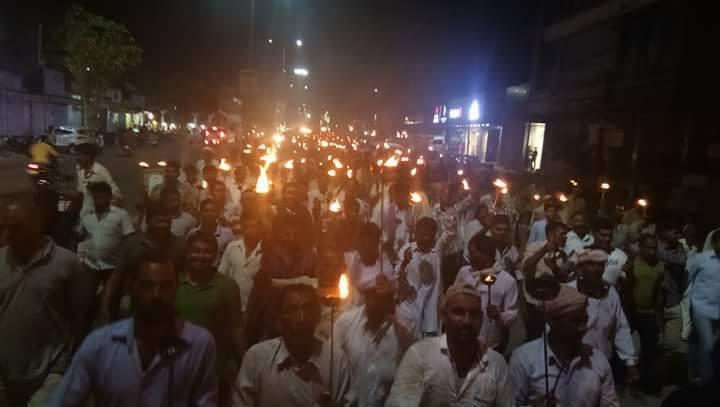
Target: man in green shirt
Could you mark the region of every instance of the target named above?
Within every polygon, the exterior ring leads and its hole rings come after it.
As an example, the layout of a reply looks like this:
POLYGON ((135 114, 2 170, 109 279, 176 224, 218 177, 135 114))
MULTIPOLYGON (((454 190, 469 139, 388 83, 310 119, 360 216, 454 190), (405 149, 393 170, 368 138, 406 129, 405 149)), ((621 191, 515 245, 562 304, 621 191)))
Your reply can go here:
POLYGON ((176 306, 179 317, 206 328, 214 337, 217 348, 217 361, 219 392, 219 406, 229 406, 231 386, 239 368, 245 348, 243 340, 242 323, 242 306, 239 286, 232 278, 218 273, 213 266, 217 251, 217 242, 214 235, 196 233, 187 240, 188 254, 185 271, 181 276, 176 299, 176 306))
POLYGON ((658 360, 659 356, 658 341, 661 328, 664 324, 663 317, 664 301, 663 294, 664 266, 657 256, 657 239, 654 235, 646 234, 640 237, 638 255, 627 263, 626 271, 628 278, 628 285, 625 298, 627 302, 631 324, 638 332, 641 346, 640 367, 641 385, 646 392, 657 393, 662 389, 658 373, 658 360))

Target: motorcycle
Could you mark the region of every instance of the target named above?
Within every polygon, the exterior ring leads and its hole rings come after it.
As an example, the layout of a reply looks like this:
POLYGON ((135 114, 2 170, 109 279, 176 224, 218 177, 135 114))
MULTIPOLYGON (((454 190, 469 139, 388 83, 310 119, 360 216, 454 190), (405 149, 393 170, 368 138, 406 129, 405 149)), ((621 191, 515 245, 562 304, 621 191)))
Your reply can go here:
POLYGON ((59 182, 57 171, 52 164, 44 164, 33 162, 29 162, 26 167, 26 172, 31 178, 33 185, 37 188, 54 188, 59 182))

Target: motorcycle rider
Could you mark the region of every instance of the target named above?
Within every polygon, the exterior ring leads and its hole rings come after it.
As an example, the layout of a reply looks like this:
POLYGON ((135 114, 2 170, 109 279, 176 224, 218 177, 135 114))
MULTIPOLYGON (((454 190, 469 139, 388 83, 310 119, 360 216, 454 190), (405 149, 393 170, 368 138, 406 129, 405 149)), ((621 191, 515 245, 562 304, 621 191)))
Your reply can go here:
POLYGON ((55 161, 59 154, 47 141, 47 137, 41 135, 34 144, 32 144, 29 150, 32 162, 42 166, 50 166, 54 165, 55 161))

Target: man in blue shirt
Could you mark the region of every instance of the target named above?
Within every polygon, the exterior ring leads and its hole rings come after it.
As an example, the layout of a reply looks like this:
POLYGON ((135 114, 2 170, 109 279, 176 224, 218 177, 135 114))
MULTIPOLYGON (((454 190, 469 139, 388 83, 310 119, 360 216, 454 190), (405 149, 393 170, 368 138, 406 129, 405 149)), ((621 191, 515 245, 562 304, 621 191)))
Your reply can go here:
POLYGON ((693 323, 697 340, 697 354, 698 372, 701 383, 709 382, 713 375, 712 353, 720 335, 720 233, 714 233, 711 238, 712 249, 703 252, 691 258, 688 263, 688 271, 690 284, 689 297, 693 323))
POLYGON ((76 354, 70 367, 47 406, 83 406, 92 395, 96 405, 109 407, 132 406, 217 406, 217 380, 215 368, 215 343, 209 331, 176 318, 174 306, 178 282, 175 271, 169 258, 152 252, 141 257, 137 267, 129 277, 130 291, 136 312, 133 318, 122 320, 97 330, 88 336, 76 354))
POLYGON ((546 227, 549 221, 560 221, 558 214, 561 206, 560 202, 552 197, 544 205, 544 218, 533 222, 530 229, 530 234, 527 243, 541 242, 547 240, 546 233, 546 227))

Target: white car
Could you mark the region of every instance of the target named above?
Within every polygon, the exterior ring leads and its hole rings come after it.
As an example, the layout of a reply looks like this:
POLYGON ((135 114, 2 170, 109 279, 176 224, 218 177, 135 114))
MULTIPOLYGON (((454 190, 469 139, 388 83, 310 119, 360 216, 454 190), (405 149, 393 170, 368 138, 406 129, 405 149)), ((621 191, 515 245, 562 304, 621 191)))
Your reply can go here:
POLYGON ((105 143, 104 142, 102 135, 92 129, 81 128, 77 129, 69 127, 59 127, 52 130, 48 137, 49 143, 57 148, 66 150, 71 153, 75 153, 75 148, 80 144, 88 143, 97 145, 101 151, 105 143))

